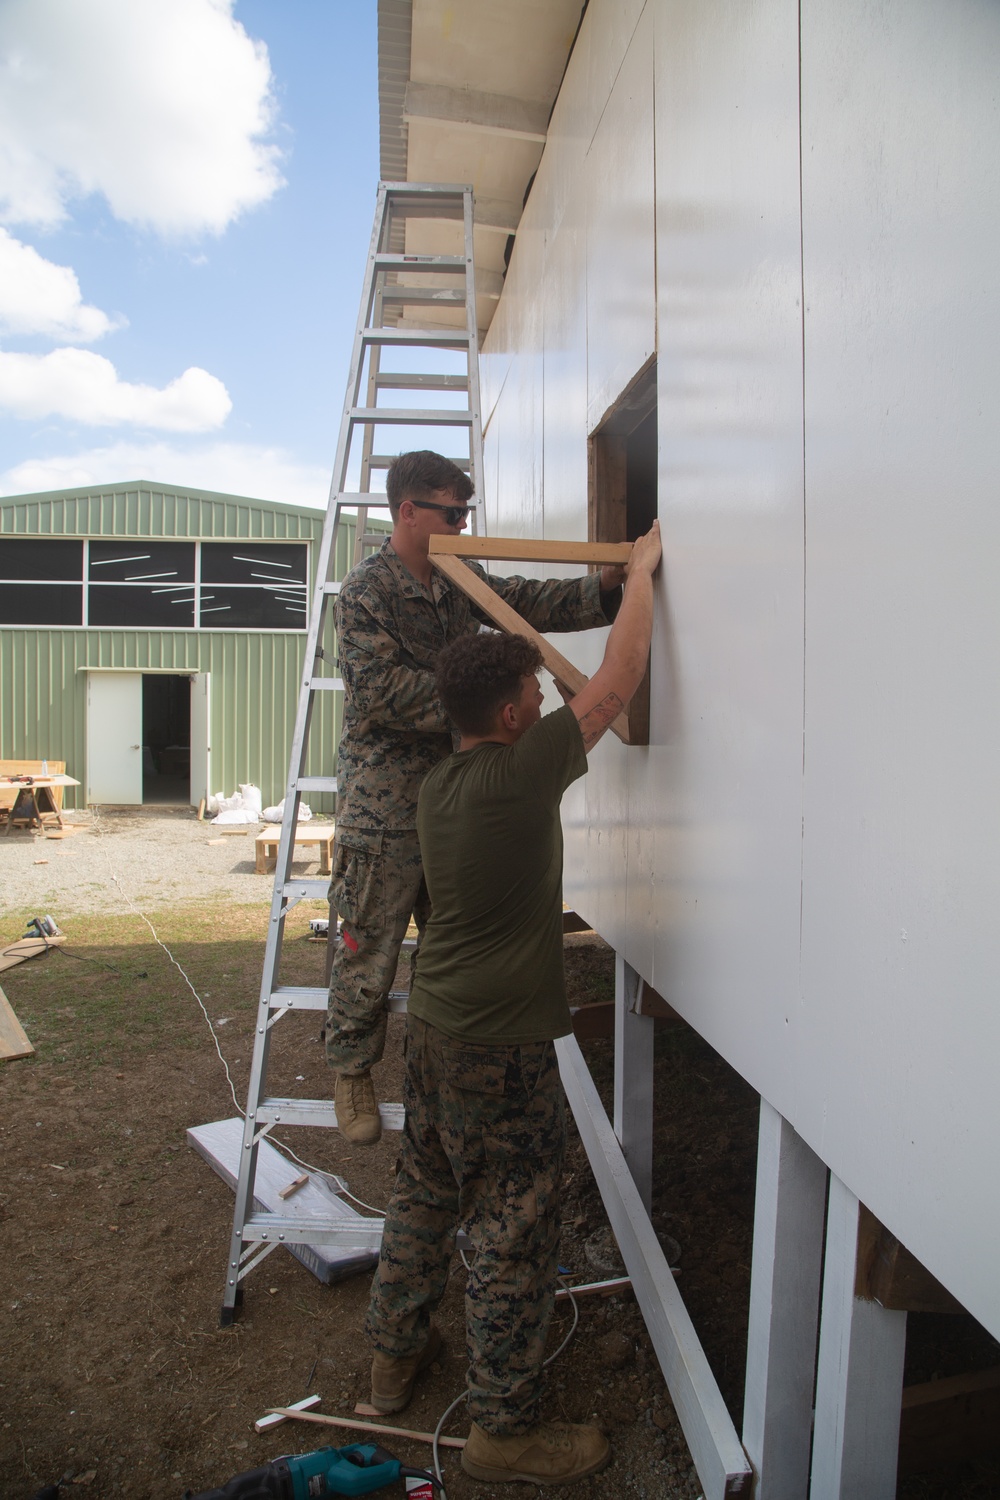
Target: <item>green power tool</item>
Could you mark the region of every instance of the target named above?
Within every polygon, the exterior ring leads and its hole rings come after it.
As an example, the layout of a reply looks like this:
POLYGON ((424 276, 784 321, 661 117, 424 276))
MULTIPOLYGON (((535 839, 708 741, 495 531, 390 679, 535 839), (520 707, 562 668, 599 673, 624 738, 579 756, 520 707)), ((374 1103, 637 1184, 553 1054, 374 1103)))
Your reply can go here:
POLYGON ((326 1496, 358 1496, 367 1494, 400 1478, 410 1476, 428 1480, 440 1490, 438 1480, 428 1471, 406 1467, 385 1450, 375 1444, 357 1444, 339 1448, 327 1447, 302 1455, 287 1455, 261 1467, 236 1476, 223 1486, 197 1495, 187 1491, 183 1500, 319 1500, 326 1496))

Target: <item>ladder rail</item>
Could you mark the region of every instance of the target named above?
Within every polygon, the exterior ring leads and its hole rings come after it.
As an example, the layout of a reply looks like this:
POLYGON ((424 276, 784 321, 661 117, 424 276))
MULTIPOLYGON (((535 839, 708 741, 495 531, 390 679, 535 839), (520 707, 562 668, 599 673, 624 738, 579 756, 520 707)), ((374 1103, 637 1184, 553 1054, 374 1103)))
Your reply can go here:
MULTIPOLYGON (((385 494, 370 490, 372 472, 387 468, 392 458, 375 450, 376 428, 396 424, 467 428, 469 454, 455 461, 469 472, 473 485, 472 517, 474 532, 485 532, 477 319, 473 262, 473 193, 468 185, 382 183, 379 187, 324 524, 315 560, 315 573, 292 742, 258 1004, 221 1320, 225 1327, 234 1319, 246 1273, 263 1258, 253 1248, 301 1238, 298 1228, 255 1210, 254 1195, 259 1145, 281 1113, 297 1122, 335 1126, 335 1111, 328 1101, 268 1100, 265 1093, 273 1024, 290 1011, 323 1009, 323 992, 310 987, 281 986, 279 978, 286 915, 299 900, 324 893, 327 882, 291 879, 295 832, 303 791, 337 789, 334 776, 306 775, 310 732, 317 701, 325 708, 329 692, 343 691, 340 678, 321 668, 330 661, 323 647, 333 618, 330 604, 340 587, 331 579, 344 512, 355 509, 354 564, 360 560, 366 545, 369 508, 385 509, 385 494), (382 352, 389 347, 418 347, 465 352, 466 376, 403 375, 398 390, 465 390, 468 410, 378 407, 379 389, 391 389, 392 372, 382 371, 382 352), (390 250, 389 241, 399 218, 451 219, 461 222, 463 255, 415 256, 390 250), (385 327, 386 315, 398 318, 406 304, 455 306, 465 300, 465 327, 385 327), (465 277, 462 293, 435 286, 414 287, 398 280, 412 271, 465 277), (357 492, 346 489, 353 439, 361 427, 360 482, 357 492), (360 402, 367 358, 366 405, 360 402)), ((382 1106, 384 1122, 389 1128, 402 1128, 402 1106, 382 1106)), ((405 995, 392 992, 390 1009, 405 1010, 405 995)), ((310 1235, 325 1233, 327 1228, 308 1221, 310 1235)))

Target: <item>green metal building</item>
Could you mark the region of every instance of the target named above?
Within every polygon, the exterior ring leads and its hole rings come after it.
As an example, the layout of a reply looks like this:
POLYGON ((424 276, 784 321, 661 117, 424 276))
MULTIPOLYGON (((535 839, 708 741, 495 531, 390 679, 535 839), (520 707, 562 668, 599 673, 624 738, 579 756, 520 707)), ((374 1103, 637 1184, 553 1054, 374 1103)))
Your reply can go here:
MULTIPOLYGON (((66 788, 65 805, 169 803, 197 806, 201 797, 248 782, 259 786, 266 807, 283 797, 324 513, 247 498, 140 482, 0 498, 0 758, 62 760, 81 786, 66 788)), ((340 694, 332 693, 311 733, 309 775, 331 774, 338 739, 340 694)), ((353 522, 338 537, 335 577, 343 577, 354 555, 353 522)), ((315 811, 333 811, 331 796, 309 798, 315 811)))

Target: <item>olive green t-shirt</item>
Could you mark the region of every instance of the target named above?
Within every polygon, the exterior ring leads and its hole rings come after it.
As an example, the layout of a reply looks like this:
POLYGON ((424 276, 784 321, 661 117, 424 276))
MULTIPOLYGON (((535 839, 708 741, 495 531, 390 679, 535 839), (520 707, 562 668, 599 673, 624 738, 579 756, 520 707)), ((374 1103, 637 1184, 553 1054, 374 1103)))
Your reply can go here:
POLYGON ((417 823, 431 909, 407 1010, 454 1038, 511 1045, 555 1039, 571 1031, 564 979, 562 923, 562 833, 558 807, 565 788, 586 772, 587 762, 579 723, 566 705, 534 725, 512 746, 488 743, 452 755, 426 775, 419 794, 417 823))

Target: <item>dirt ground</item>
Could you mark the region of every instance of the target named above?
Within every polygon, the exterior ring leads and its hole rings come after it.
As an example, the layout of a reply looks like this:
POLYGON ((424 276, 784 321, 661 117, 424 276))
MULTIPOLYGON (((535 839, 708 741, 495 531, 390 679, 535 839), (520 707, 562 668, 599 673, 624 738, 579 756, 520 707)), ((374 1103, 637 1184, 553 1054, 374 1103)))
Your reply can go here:
MULTIPOLYGON (((319 1392, 325 1413, 346 1416, 368 1396, 369 1353, 360 1334, 370 1277, 364 1273, 327 1288, 281 1249, 247 1279, 244 1313, 229 1330, 218 1324, 232 1210, 232 1192, 185 1143, 186 1127, 237 1114, 219 1052, 226 1061, 240 1106, 245 1098, 271 880, 253 875, 250 840, 213 844, 213 830, 181 815, 131 815, 99 819, 65 841, 0 836, 0 870, 5 878, 0 946, 20 936, 27 918, 50 909, 68 935, 64 948, 5 972, 0 982, 37 1050, 32 1058, 0 1064, 0 1250, 4 1263, 0 1376, 0 1496, 25 1500, 59 1479, 84 1496, 174 1497, 210 1488, 279 1454, 356 1440, 348 1433, 297 1423, 258 1437, 252 1424, 270 1408, 319 1392)), ((752 1232, 757 1096, 688 1027, 657 1028, 654 1223, 679 1270, 679 1284, 723 1393, 739 1426, 752 1232)), ((615 1457, 610 1469, 577 1487, 581 1497, 693 1498, 700 1488, 638 1310, 627 1296, 583 1301, 576 1335, 548 1374, 547 1415, 597 1421, 611 1436, 615 1457)), ((615 1250, 589 1166, 574 1133, 567 1173, 561 1262, 580 1281, 615 1273, 615 1250)), ((911 1320, 908 1381, 1000 1363, 1000 1350, 971 1319, 911 1320)), ((341 1174, 361 1201, 381 1208, 390 1193, 397 1142, 351 1151, 333 1133, 298 1129, 281 1137, 312 1165, 341 1174)), ((429 1431, 463 1384, 462 1275, 457 1262, 440 1316, 446 1346, 400 1423, 429 1431)), ((271 1091, 325 1097, 330 1085, 314 1014, 285 1017, 273 1032, 271 1091)), ((585 934, 566 939, 572 1003, 611 998, 612 954, 599 939, 585 934)), ((904 1500, 1000 1496, 992 1465, 969 1463, 959 1470, 900 1481, 904 1500)), ((283 978, 289 983, 320 983, 324 949, 308 940, 308 919, 323 908, 302 904, 288 920, 283 978)), ((443 1461, 451 1500, 513 1493, 469 1481, 452 1454, 443 1461)), ((400 1098, 399 1028, 395 1018, 379 1085, 382 1098, 400 1098)), ((609 1098, 613 1060, 610 1043, 595 1040, 584 1049, 602 1096, 609 1098)), ((429 1449, 405 1439, 386 1445, 410 1465, 429 1464, 429 1449)), ((569 1328, 569 1312, 559 1306, 552 1348, 569 1328)), ((458 1412, 446 1431, 465 1434, 458 1412)))

